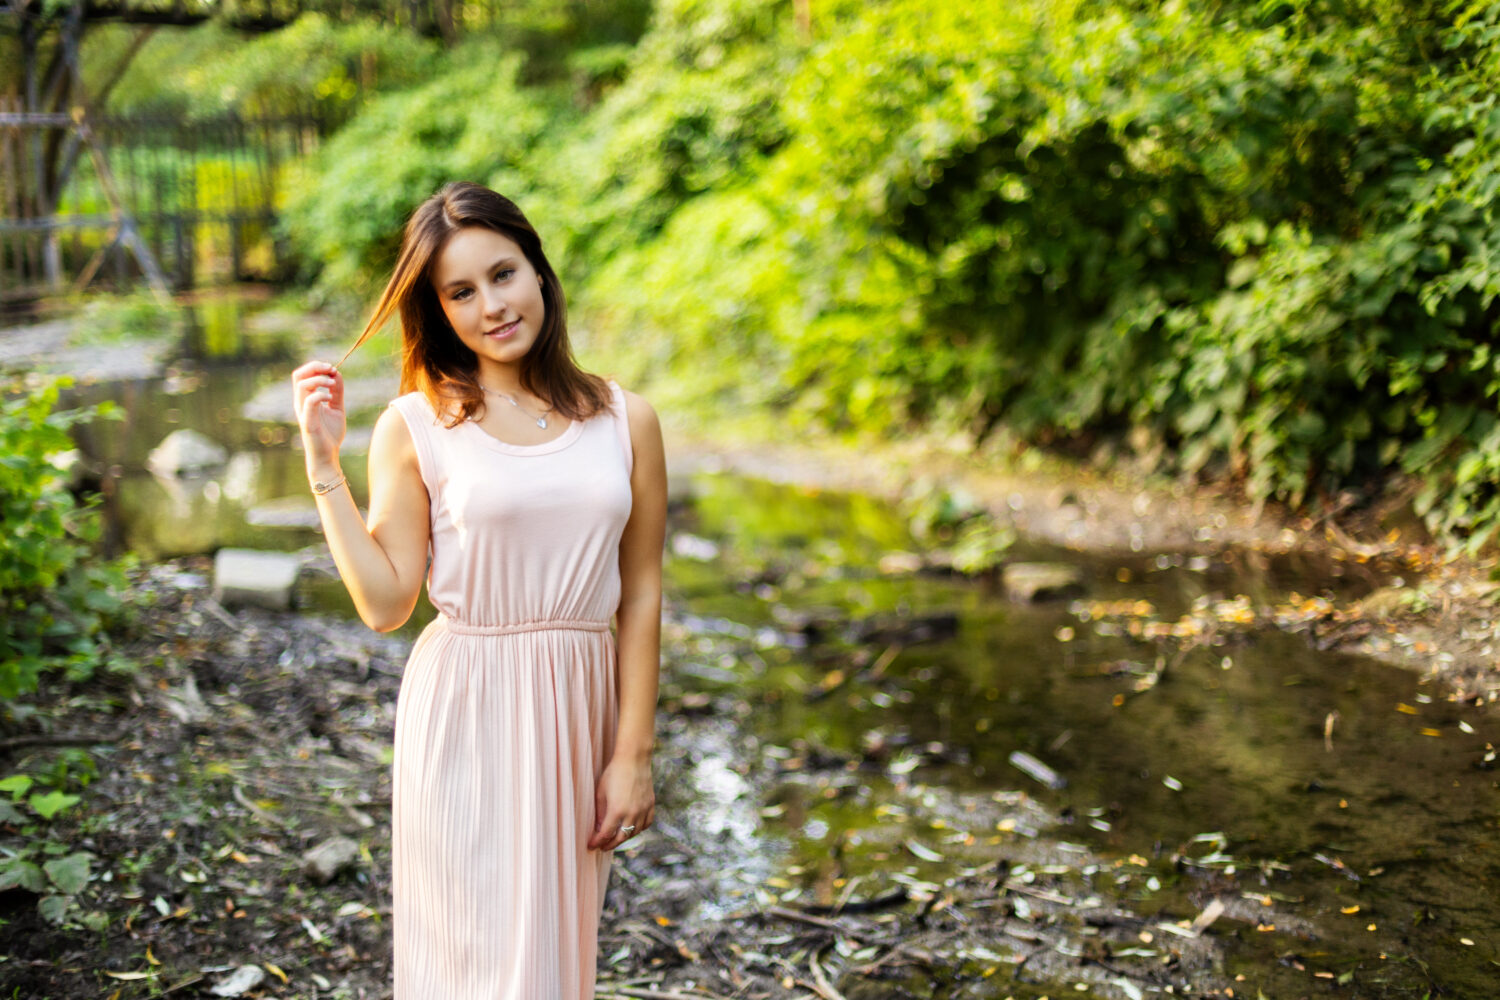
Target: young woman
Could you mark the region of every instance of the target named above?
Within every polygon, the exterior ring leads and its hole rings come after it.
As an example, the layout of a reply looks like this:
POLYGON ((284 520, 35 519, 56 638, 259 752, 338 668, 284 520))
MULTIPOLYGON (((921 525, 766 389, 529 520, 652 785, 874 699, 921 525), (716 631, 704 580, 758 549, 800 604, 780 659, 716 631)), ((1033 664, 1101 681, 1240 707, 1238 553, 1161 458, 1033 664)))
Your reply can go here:
POLYGON ((646 400, 576 366, 567 339, 562 290, 535 231, 513 202, 479 185, 454 182, 423 203, 408 221, 395 270, 355 348, 399 310, 403 345, 400 394, 377 419, 369 451, 369 522, 363 521, 338 465, 345 424, 343 381, 335 365, 312 360, 291 374, 308 470, 329 547, 361 618, 376 631, 392 631, 410 618, 423 580, 438 614, 416 640, 405 668, 396 715, 392 807, 395 1000, 586 1000, 593 996, 598 925, 614 849, 652 825, 654 808, 651 762, 657 694, 666 477, 660 425, 646 400))

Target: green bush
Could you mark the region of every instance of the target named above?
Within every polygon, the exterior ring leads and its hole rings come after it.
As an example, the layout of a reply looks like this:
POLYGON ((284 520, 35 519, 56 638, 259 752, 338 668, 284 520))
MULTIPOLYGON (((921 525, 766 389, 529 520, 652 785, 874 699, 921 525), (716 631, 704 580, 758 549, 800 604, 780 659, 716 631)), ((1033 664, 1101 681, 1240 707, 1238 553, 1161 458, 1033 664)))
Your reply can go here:
POLYGON ((330 283, 350 285, 388 269, 404 212, 452 176, 487 180, 518 199, 553 242, 590 345, 644 377, 672 371, 730 407, 763 404, 787 424, 885 435, 925 425, 1075 450, 1133 450, 1165 472, 1237 482, 1250 497, 1301 505, 1405 475, 1422 484, 1417 507, 1444 538, 1478 549, 1500 528, 1499 230, 1492 224, 1500 191, 1500 1, 1221 2, 1207 5, 983 0, 958 6, 904 0, 816 5, 812 40, 798 38, 788 5, 767 0, 663 0, 615 86, 581 111, 554 91, 522 87, 507 66, 485 78, 466 60, 430 83, 371 105, 318 161, 287 221, 330 283), (496 106, 509 142, 491 138, 469 109, 484 97, 496 106))
POLYGON ((1337 14, 1309 5, 980 4, 942 7, 888 0, 838 19, 787 80, 779 112, 786 139, 748 178, 742 175, 677 208, 651 239, 595 263, 583 300, 605 339, 647 341, 643 364, 694 365, 741 400, 790 403, 789 419, 882 433, 938 422, 984 437, 1001 427, 1029 442, 1088 446, 1102 439, 1142 441, 1167 471, 1237 480, 1250 496, 1293 503, 1404 472, 1424 481, 1419 507, 1444 536, 1479 547, 1500 522, 1499 360, 1492 351, 1500 242, 1490 221, 1500 184, 1500 120, 1493 112, 1500 5, 1364 3, 1337 14))
POLYGON ((108 404, 81 410, 54 412, 61 381, 55 381, 0 402, 0 598, 5 613, 0 618, 0 698, 7 701, 35 691, 42 674, 58 669, 74 680, 87 678, 102 666, 119 669, 129 665, 114 649, 108 632, 123 614, 126 561, 102 562, 95 558, 94 548, 101 530, 95 498, 81 504, 73 497, 55 460, 73 447, 66 428, 90 417, 118 415, 118 408, 108 404))
POLYGON ((555 95, 524 91, 514 82, 523 59, 489 39, 467 43, 453 53, 451 69, 425 85, 371 101, 338 135, 322 147, 287 188, 289 196, 281 219, 294 245, 316 267, 326 288, 368 292, 394 263, 402 226, 415 206, 449 180, 465 179, 491 183, 526 206, 531 174, 545 168, 536 161, 538 145, 569 111, 568 103, 555 95))
MULTIPOLYGON (((336 121, 346 118, 363 99, 376 93, 415 85, 439 70, 442 48, 437 42, 372 19, 342 25, 317 12, 303 14, 285 29, 249 37, 214 22, 185 32, 163 32, 146 43, 110 95, 109 112, 165 114, 191 120, 230 113, 273 116, 317 110, 336 121)), ((100 73, 113 66, 135 29, 103 25, 84 50, 86 56, 98 61, 100 73)))

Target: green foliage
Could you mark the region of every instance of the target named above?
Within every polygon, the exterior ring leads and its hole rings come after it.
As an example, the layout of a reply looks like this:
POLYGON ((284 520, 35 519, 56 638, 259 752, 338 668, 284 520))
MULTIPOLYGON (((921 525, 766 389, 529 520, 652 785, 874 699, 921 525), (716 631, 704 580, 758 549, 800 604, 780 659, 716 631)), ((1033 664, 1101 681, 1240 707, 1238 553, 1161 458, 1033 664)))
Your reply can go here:
POLYGON ((786 141, 751 181, 726 186, 677 211, 654 240, 596 270, 585 303, 601 302, 602 329, 655 334, 646 365, 692 362, 714 373, 712 389, 759 369, 759 400, 790 402, 792 417, 883 433, 934 421, 984 436, 1001 424, 1030 441, 1084 443, 1134 427, 1171 470, 1237 479, 1251 496, 1300 502, 1391 469, 1421 476, 1429 486, 1420 501, 1435 527, 1479 545, 1500 517, 1500 434, 1493 416, 1499 369, 1488 347, 1495 316, 1488 267, 1495 228, 1477 205, 1500 190, 1500 177, 1463 134, 1492 112, 1495 5, 1470 6, 1450 30, 1441 11, 1376 3, 1344 20, 1321 9, 1233 7, 984 4, 941 8, 894 0, 864 8, 813 48, 785 89, 786 141), (1434 165, 1453 150, 1468 157, 1461 195, 1434 165), (1474 104, 1456 124, 1450 113, 1455 93, 1474 104))
POLYGON ((103 563, 92 556, 100 528, 94 501, 79 503, 68 490, 64 473, 56 461, 72 447, 66 428, 85 418, 117 415, 118 409, 107 404, 84 410, 54 412, 60 383, 55 381, 0 403, 0 601, 5 609, 0 621, 0 701, 34 691, 43 672, 60 669, 71 679, 84 679, 102 665, 124 666, 112 649, 108 631, 124 611, 125 562, 103 563))
POLYGON ((912 487, 903 504, 913 536, 934 548, 947 550, 953 568, 965 574, 981 574, 999 566, 1017 539, 1012 525, 997 522, 982 503, 963 490, 951 490, 924 479, 912 487))
POLYGON ((623 79, 583 111, 548 112, 555 92, 525 89, 509 66, 485 79, 463 60, 437 80, 369 106, 316 165, 287 220, 329 283, 351 285, 388 267, 404 213, 447 178, 487 179, 522 203, 560 254, 589 344, 643 377, 682 370, 727 406, 765 404, 786 423, 883 434, 931 424, 982 439, 1000 429, 1030 443, 1087 449, 1103 440, 1134 446, 1166 472, 1236 481, 1248 495, 1299 504, 1393 473, 1421 480, 1420 510, 1443 535, 1477 549, 1500 524, 1500 358, 1492 348, 1500 295, 1500 104, 1500 2, 1135 4, 1122 2, 832 3, 815 7, 813 40, 798 39, 787 5, 761 0, 667 0, 624 64, 623 79), (511 142, 474 145, 471 102, 493 101, 511 142))
MULTIPOLYGON (((149 40, 131 63, 110 97, 111 113, 158 113, 192 120, 234 112, 248 116, 318 111, 336 121, 346 118, 364 97, 424 81, 438 69, 441 45, 373 19, 340 24, 319 13, 307 13, 282 30, 247 37, 215 22, 186 31, 163 32, 149 40)), ((119 30, 86 47, 105 72, 128 42, 129 31, 119 30)))
POLYGON ((29 841, 20 849, 0 848, 5 856, 0 857, 0 891, 23 889, 39 896, 37 909, 45 919, 56 924, 64 924, 76 906, 76 897, 85 890, 90 879, 93 854, 85 851, 69 852, 67 846, 52 840, 37 838, 29 841))
POLYGON ((623 80, 567 136, 565 146, 551 150, 544 163, 530 166, 535 176, 547 178, 541 208, 566 246, 563 253, 576 277, 655 236, 673 212, 697 196, 752 176, 761 159, 785 141, 779 106, 786 75, 795 68, 797 57, 785 6, 766 0, 668 0, 657 5, 652 27, 636 47, 623 80))
POLYGON ((319 261, 326 285, 363 288, 373 275, 392 266, 403 223, 417 204, 451 179, 489 181, 503 191, 525 190, 524 168, 537 169, 531 162, 542 139, 568 109, 561 102, 521 90, 514 80, 522 59, 485 39, 467 44, 453 54, 453 68, 426 85, 375 100, 313 158, 300 181, 292 184, 284 218, 293 242, 309 259, 319 261))
POLYGON ((176 333, 184 319, 181 309, 172 303, 163 304, 150 289, 140 288, 126 293, 91 292, 78 297, 76 315, 78 319, 68 341, 71 345, 117 343, 135 340, 160 341, 176 333))

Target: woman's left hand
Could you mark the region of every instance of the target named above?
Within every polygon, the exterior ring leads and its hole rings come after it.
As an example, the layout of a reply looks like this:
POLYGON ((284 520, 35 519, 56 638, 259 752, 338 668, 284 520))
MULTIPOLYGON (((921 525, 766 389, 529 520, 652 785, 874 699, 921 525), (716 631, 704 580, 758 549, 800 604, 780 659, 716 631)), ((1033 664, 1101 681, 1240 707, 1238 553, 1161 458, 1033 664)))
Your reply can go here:
POLYGON ((639 761, 616 756, 606 767, 596 785, 595 800, 595 825, 587 845, 590 850, 613 850, 632 837, 644 832, 653 822, 655 798, 649 757, 639 761), (622 831, 621 827, 631 827, 635 829, 622 831))

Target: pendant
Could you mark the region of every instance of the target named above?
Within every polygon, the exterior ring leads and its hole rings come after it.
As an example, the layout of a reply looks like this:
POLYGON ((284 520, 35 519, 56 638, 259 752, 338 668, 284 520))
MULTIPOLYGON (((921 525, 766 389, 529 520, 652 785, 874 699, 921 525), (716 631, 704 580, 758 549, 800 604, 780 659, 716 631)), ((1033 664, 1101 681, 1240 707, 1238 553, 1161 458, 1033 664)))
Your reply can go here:
POLYGON ((545 429, 547 426, 547 422, 545 416, 537 418, 536 422, 538 427, 545 429))

